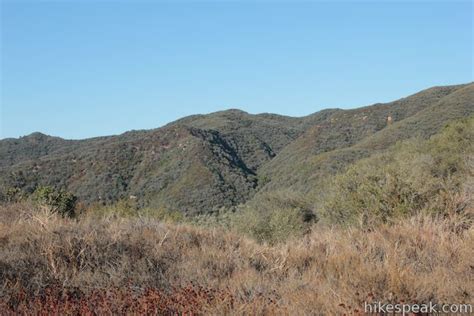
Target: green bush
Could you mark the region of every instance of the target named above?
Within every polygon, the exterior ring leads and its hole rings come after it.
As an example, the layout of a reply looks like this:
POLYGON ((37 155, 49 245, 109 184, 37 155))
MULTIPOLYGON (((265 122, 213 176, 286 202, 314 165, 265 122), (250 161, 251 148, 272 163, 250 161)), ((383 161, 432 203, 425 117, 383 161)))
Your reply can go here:
POLYGON ((50 212, 59 214, 65 217, 75 217, 75 210, 77 199, 72 193, 61 190, 57 190, 52 187, 48 186, 39 186, 33 194, 33 199, 42 206, 47 208, 50 212))
POLYGON ((100 218, 111 217, 116 217, 127 218, 134 217, 138 215, 138 208, 137 204, 134 200, 126 199, 121 199, 116 202, 112 204, 94 204, 88 207, 86 212, 88 216, 92 216, 100 218))
POLYGON ((267 242, 272 244, 284 241, 291 237, 300 237, 309 231, 311 224, 316 219, 312 211, 311 204, 305 198, 293 192, 284 191, 262 193, 257 202, 253 203, 249 203, 235 214, 232 219, 232 227, 239 232, 246 234, 261 242, 267 242))
POLYGON ((25 198, 25 195, 20 188, 15 187, 11 187, 1 192, 0 193, 0 201, 11 203, 19 202, 25 198))
POLYGON ((108 205, 96 205, 88 208, 87 213, 90 216, 95 216, 100 218, 109 217, 128 218, 141 217, 152 218, 160 221, 173 222, 180 222, 184 220, 184 215, 180 212, 171 210, 162 206, 156 207, 152 207, 140 208, 136 199, 122 199, 115 203, 108 205))
POLYGON ((226 229, 230 229, 232 227, 232 223, 235 216, 235 208, 230 208, 222 207, 216 211, 214 211, 207 213, 196 215, 188 218, 187 221, 192 224, 203 227, 218 227, 226 229))
POLYGON ((153 208, 147 208, 139 209, 138 211, 138 215, 154 219, 165 222, 169 222, 176 223, 184 221, 184 214, 178 211, 172 210, 162 206, 163 207, 153 208))

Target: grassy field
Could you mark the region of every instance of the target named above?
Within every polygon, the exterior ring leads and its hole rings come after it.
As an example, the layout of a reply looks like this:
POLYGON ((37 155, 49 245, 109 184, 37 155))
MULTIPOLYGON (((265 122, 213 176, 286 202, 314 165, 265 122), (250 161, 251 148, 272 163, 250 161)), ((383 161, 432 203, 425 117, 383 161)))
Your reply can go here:
POLYGON ((38 209, 31 205, 19 203, 0 206, 0 314, 114 314, 118 313, 181 314, 325 314, 362 314, 364 302, 415 302, 472 303, 474 290, 474 228, 461 214, 443 218, 416 216, 398 220, 390 224, 381 224, 370 229, 333 227, 316 225, 303 237, 272 245, 261 243, 220 228, 201 228, 194 225, 165 223, 151 218, 98 217, 83 215, 75 219, 63 218, 38 209))

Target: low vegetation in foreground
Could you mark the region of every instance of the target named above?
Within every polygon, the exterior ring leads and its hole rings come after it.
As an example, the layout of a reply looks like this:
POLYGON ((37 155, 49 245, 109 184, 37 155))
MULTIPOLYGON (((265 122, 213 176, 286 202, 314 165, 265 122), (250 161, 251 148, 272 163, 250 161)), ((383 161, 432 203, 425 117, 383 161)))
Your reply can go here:
POLYGON ((322 314, 363 313, 364 302, 449 303, 472 303, 474 290, 473 257, 474 229, 458 216, 435 218, 431 216, 415 216, 376 226, 370 229, 315 225, 302 237, 271 245, 219 228, 203 228, 188 224, 172 224, 149 218, 132 218, 84 216, 76 220, 39 210, 25 204, 13 204, 0 208, 0 311, 1 315, 16 314, 99 314, 135 313, 162 314, 322 314))

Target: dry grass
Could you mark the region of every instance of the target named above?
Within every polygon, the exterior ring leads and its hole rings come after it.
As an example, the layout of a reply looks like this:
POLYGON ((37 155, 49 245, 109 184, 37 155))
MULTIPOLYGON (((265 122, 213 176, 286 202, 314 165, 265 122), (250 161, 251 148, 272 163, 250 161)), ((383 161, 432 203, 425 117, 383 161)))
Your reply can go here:
POLYGON ((259 244, 247 238, 217 229, 202 229, 187 225, 167 224, 150 219, 95 219, 86 217, 79 220, 66 219, 33 210, 30 206, 17 204, 0 207, 0 314, 114 314, 118 313, 141 314, 172 314, 181 313, 204 314, 357 314, 361 312, 365 301, 408 302, 473 303, 474 283, 474 229, 458 218, 436 220, 425 217, 406 219, 391 225, 383 225, 370 231, 315 226, 311 233, 302 238, 273 246, 259 244))

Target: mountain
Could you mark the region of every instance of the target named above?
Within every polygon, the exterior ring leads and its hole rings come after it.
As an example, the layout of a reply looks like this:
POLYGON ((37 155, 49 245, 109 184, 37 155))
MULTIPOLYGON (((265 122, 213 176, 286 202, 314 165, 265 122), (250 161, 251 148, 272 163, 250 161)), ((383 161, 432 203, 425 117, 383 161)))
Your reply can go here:
POLYGON ((300 118, 289 117, 273 114, 251 114, 235 109, 203 115, 195 115, 183 118, 158 129, 127 132, 121 135, 80 140, 67 140, 38 133, 16 139, 0 139, 0 187, 4 190, 14 187, 30 193, 39 185, 51 185, 69 190, 86 203, 109 203, 135 196, 140 205, 153 205, 192 214, 209 212, 223 207, 227 208, 259 199, 262 193, 275 190, 291 189, 306 194, 313 194, 322 188, 327 177, 340 171, 353 162, 384 150, 398 141, 415 136, 427 137, 439 131, 447 122, 474 114, 474 84, 431 88, 393 102, 349 110, 333 109, 325 110, 300 118))
POLYGON ((259 170, 260 175, 269 180, 264 189, 269 190, 291 187, 304 192, 318 189, 328 176, 339 171, 347 165, 357 160, 373 154, 378 151, 383 150, 401 140, 416 136, 420 136, 426 138, 434 134, 450 121, 474 114, 474 84, 454 86, 431 88, 405 98, 386 104, 377 104, 362 108, 337 112, 322 124, 313 126, 288 146, 274 159, 259 170))

